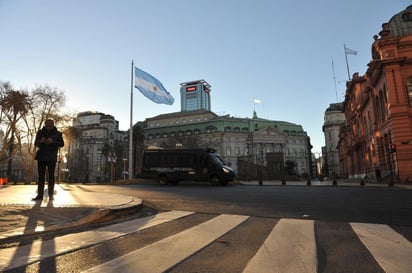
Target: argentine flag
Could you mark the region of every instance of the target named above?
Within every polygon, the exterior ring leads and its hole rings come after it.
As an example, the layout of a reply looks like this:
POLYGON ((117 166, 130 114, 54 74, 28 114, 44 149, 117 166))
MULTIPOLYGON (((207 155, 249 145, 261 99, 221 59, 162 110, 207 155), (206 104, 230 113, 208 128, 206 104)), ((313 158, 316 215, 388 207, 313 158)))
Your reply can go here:
POLYGON ((159 104, 163 104, 172 105, 174 101, 173 97, 164 87, 160 81, 151 75, 140 69, 135 66, 135 87, 146 97, 154 102, 159 104))

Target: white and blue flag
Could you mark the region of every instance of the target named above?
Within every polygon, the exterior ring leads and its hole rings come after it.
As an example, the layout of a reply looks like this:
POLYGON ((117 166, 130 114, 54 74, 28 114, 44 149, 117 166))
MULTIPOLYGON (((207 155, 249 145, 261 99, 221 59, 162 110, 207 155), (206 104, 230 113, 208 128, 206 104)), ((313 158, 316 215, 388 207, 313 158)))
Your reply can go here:
POLYGON ((144 71, 134 66, 135 70, 135 87, 146 97, 154 102, 159 104, 163 104, 172 105, 174 101, 173 97, 164 87, 160 81, 151 75, 144 71))
POLYGON ((345 54, 357 55, 358 52, 354 50, 350 49, 345 46, 344 45, 345 54))

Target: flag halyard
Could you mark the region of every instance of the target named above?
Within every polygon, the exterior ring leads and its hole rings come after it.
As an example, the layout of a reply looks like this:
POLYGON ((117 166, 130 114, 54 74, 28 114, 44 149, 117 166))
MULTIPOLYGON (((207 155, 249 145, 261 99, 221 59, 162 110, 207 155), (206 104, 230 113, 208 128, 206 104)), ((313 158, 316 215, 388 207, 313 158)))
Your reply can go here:
POLYGON ((160 104, 164 104, 171 105, 174 103, 174 99, 172 95, 167 91, 163 85, 158 79, 146 72, 134 66, 135 72, 135 87, 147 98, 156 103, 160 104))

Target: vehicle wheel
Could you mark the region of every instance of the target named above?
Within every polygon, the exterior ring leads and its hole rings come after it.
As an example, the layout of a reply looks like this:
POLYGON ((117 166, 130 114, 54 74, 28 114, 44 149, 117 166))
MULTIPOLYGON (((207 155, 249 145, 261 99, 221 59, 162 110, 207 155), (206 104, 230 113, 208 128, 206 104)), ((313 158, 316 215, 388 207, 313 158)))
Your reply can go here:
POLYGON ((158 178, 158 180, 159 184, 163 185, 167 185, 168 183, 168 179, 166 175, 160 175, 158 178))
POLYGON ((220 184, 220 180, 218 176, 212 176, 210 180, 211 185, 215 186, 219 184, 220 184))

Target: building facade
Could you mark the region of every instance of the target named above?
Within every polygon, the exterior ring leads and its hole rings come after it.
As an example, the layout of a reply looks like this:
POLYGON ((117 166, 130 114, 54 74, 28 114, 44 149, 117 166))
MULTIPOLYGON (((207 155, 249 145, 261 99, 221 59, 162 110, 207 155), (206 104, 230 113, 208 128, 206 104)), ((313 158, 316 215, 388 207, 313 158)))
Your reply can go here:
POLYGON ((341 127, 345 124, 345 116, 343 112, 343 103, 334 103, 329 105, 324 115, 324 124, 322 128, 324 134, 325 140, 325 148, 323 152, 324 159, 325 163, 324 170, 324 175, 331 178, 340 174, 339 161, 339 153, 338 149, 339 135, 341 127))
POLYGON ((302 126, 287 122, 270 120, 258 118, 255 114, 253 118, 238 118, 227 115, 219 116, 208 110, 201 109, 190 111, 185 111, 161 115, 144 120, 143 127, 145 138, 144 147, 152 146, 161 148, 190 147, 212 148, 216 150, 228 165, 232 167, 238 174, 242 174, 243 168, 239 168, 241 161, 246 164, 256 165, 265 167, 267 175, 274 175, 278 173, 286 161, 295 162, 295 173, 301 175, 310 173, 310 140, 302 126))
POLYGON ((89 111, 80 113, 73 120, 73 125, 68 145, 67 155, 67 169, 70 173, 71 180, 78 182, 80 181, 87 182, 106 182, 121 177, 121 169, 123 159, 127 158, 127 154, 128 135, 126 131, 120 131, 118 122, 113 116, 98 112, 93 112, 89 111))
POLYGON ((383 24, 379 35, 375 35, 372 47, 372 59, 364 76, 355 73, 352 80, 347 82, 345 100, 343 104, 346 122, 340 133, 340 139, 338 144, 341 167, 341 175, 349 177, 357 177, 374 176, 374 169, 380 169, 382 176, 391 179, 398 179, 402 182, 412 182, 412 5, 393 16, 388 22, 383 24))
POLYGON ((211 98, 210 94, 211 90, 211 86, 204 80, 196 80, 198 81, 185 82, 180 84, 181 86, 180 90, 181 102, 181 111, 189 111, 193 110, 204 109, 210 111, 211 109, 211 98))

